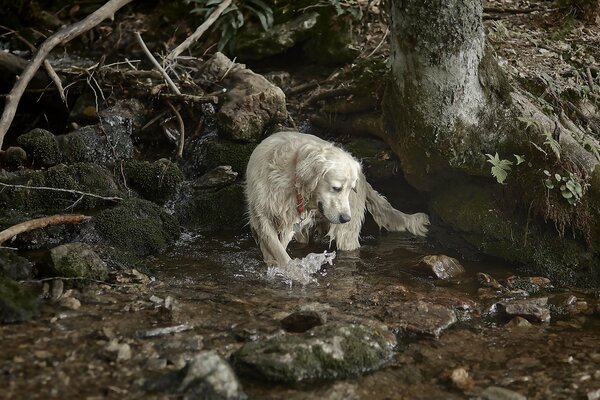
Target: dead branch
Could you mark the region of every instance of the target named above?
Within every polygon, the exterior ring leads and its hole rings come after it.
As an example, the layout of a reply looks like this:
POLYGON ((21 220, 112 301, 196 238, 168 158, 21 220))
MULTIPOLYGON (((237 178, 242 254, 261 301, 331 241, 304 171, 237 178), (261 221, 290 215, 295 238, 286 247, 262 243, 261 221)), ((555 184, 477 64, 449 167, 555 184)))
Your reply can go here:
POLYGON ((169 106, 175 115, 178 122, 179 128, 179 133, 180 133, 178 141, 178 146, 177 157, 182 158, 184 146, 185 134, 185 126, 182 118, 179 112, 171 103, 172 102, 167 101, 168 106, 169 106))
POLYGON ((23 222, 8 228, 0 232, 0 244, 22 233, 43 228, 50 225, 77 224, 88 221, 92 217, 79 214, 64 214, 60 215, 56 215, 44 217, 23 222))
POLYGON ((151 62, 155 68, 159 71, 167 83, 170 89, 177 95, 181 95, 181 92, 169 76, 149 50, 142 38, 139 32, 135 32, 136 39, 142 48, 144 52, 147 57, 151 62))
POLYGON ((44 41, 33 58, 22 73, 6 99, 4 110, 0 122, 0 150, 2 147, 3 141, 15 115, 18 104, 28 84, 36 73, 39 68, 48 55, 57 45, 65 43, 95 27, 107 18, 113 18, 115 13, 121 8, 134 0, 109 0, 107 3, 84 19, 72 25, 65 27, 44 41))
POLYGON ((233 0, 224 0, 211 14, 204 23, 199 26, 194 33, 187 38, 187 39, 174 49, 169 54, 165 59, 169 61, 174 61, 181 53, 187 49, 201 37, 204 33, 219 17, 231 4, 233 0))
POLYGON ((49 76, 55 84, 58 90, 59 94, 65 105, 67 105, 67 100, 65 94, 64 88, 61 80, 48 60, 44 60, 44 66, 49 76))
POLYGON ((348 96, 356 93, 356 89, 351 87, 341 87, 333 89, 318 92, 310 97, 306 102, 308 104, 313 104, 318 101, 325 100, 337 97, 348 96))
POLYGON ((199 103, 211 103, 218 104, 218 97, 213 95, 201 96, 186 94, 180 93, 178 94, 160 93, 159 96, 168 99, 180 99, 186 101, 194 102, 199 103))
POLYGON ((75 190, 59 188, 48 187, 36 186, 32 186, 12 184, 7 184, 0 181, 0 186, 10 188, 20 189, 41 190, 63 192, 83 196, 87 196, 104 200, 116 202, 124 200, 120 197, 116 196, 103 196, 91 193, 75 190))

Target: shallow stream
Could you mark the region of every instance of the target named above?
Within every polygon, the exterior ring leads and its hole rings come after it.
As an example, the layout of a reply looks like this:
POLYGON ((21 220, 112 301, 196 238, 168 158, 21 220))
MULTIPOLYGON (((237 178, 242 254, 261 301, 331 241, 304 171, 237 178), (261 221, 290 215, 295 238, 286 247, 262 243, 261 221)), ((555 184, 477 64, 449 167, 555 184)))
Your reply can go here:
MULTIPOLYGON (((202 349, 215 350, 226 358, 246 342, 282 333, 280 320, 303 305, 326 311, 328 321, 386 320, 386 310, 390 305, 409 300, 421 300, 459 309, 460 320, 436 339, 400 333, 397 354, 384 369, 351 379, 283 385, 242 378, 243 388, 251 399, 446 399, 475 398, 490 386, 500 386, 534 399, 559 399, 592 398, 600 387, 600 321, 594 308, 597 301, 590 291, 570 290, 552 291, 532 296, 548 296, 550 303, 559 304, 572 295, 576 296, 578 309, 548 323, 536 323, 523 327, 509 327, 506 319, 489 313, 489 307, 497 300, 481 289, 474 273, 485 271, 501 281, 514 273, 509 266, 490 261, 465 262, 466 274, 451 281, 433 280, 416 267, 421 256, 440 252, 424 241, 401 234, 383 234, 373 231, 365 235, 362 248, 354 254, 338 254, 332 266, 325 266, 316 276, 317 282, 305 286, 268 278, 257 247, 249 233, 185 234, 170 254, 156 260, 147 275, 123 272, 114 275, 111 284, 95 284, 63 294, 79 299, 82 307, 75 309, 61 308, 50 300, 46 301, 40 318, 30 323, 0 326, 3 352, 0 356, 0 398, 177 398, 164 393, 149 394, 142 391, 143 382, 182 367, 192 354, 202 349), (183 332, 144 337, 151 328, 183 325, 183 332), (462 368, 467 373, 460 378, 452 378, 453 372, 462 368)), ((314 245, 310 247, 292 247, 292 256, 301 257, 309 252, 322 252, 326 246, 314 245)))

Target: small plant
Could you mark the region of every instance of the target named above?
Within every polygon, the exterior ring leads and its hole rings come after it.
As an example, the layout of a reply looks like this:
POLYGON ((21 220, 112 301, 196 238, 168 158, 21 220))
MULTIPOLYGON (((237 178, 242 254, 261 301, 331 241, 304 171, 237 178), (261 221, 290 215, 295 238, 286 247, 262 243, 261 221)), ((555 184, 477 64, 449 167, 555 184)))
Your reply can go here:
MULTIPOLYGON (((492 164, 491 172, 492 176, 496 178, 497 182, 503 185, 514 162, 506 159, 500 159, 498 153, 493 156, 490 154, 485 154, 488 158, 487 162, 492 164)), ((516 159, 516 165, 522 164, 525 160, 524 156, 513 154, 516 159)))
POLYGON ((583 189, 584 189, 576 176, 571 172, 566 176, 562 176, 556 172, 553 177, 549 171, 545 170, 543 171, 547 178, 544 180, 544 184, 547 189, 550 190, 557 188, 560 192, 563 198, 567 200, 570 205, 575 206, 581 199, 584 193, 583 189))
MULTIPOLYGON (((230 6, 225 9, 214 24, 214 29, 222 31, 217 47, 220 52, 226 47, 232 45, 238 32, 245 24, 248 19, 254 18, 259 21, 262 27, 265 31, 271 28, 273 24, 273 11, 271 7, 262 0, 239 0, 233 1, 230 6)), ((219 5, 224 0, 184 0, 188 4, 195 5, 191 12, 195 14, 200 14, 208 17, 219 5)))
MULTIPOLYGON (((536 128, 545 139, 543 143, 545 145, 552 151, 559 161, 561 157, 561 146, 559 142, 553 137, 553 133, 548 131, 539 121, 532 119, 523 117, 519 117, 518 120, 526 124, 525 129, 529 129, 532 126, 536 128)), ((530 143, 538 150, 547 156, 548 153, 535 143, 532 140, 530 143)))

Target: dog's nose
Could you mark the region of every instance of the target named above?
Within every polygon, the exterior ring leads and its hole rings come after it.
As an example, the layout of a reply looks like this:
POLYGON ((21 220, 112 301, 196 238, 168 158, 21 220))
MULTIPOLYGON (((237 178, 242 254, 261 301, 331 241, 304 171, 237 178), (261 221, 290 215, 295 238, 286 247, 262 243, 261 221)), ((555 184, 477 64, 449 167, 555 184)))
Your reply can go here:
POLYGON ((339 219, 340 223, 346 223, 350 221, 351 219, 351 217, 347 214, 340 214, 339 219))

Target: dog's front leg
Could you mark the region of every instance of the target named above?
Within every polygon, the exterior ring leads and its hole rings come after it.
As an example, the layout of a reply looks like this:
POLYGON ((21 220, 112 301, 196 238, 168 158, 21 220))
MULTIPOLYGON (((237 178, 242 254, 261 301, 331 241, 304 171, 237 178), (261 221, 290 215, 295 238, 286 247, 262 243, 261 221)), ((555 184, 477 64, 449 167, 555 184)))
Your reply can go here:
POLYGON ((276 230, 272 226, 267 223, 262 223, 257 221, 253 226, 254 233, 263 255, 264 260, 267 264, 272 265, 270 264, 286 265, 291 259, 278 237, 276 230))

